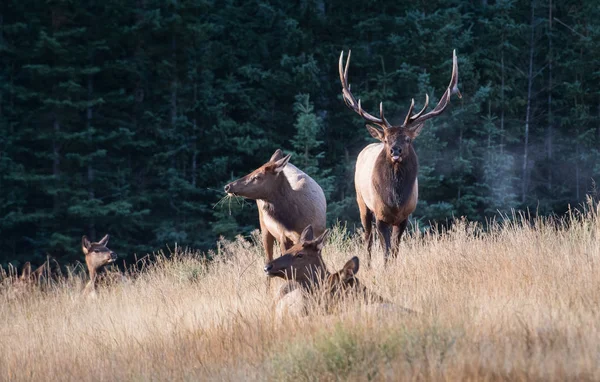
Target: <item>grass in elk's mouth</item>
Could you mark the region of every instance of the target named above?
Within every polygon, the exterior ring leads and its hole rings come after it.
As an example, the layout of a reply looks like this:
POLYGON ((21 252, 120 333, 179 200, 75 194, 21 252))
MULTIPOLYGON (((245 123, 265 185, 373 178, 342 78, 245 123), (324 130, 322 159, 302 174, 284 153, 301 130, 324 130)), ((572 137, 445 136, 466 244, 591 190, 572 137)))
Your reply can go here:
MULTIPOLYGON (((178 250, 168 257, 161 256, 130 281, 98 289, 98 298, 92 301, 80 298, 86 279, 81 270, 68 273, 69 277, 49 286, 20 293, 9 281, 0 279, 0 380, 62 380, 85 381, 151 380, 475 380, 600 380, 600 309, 600 220, 595 205, 585 211, 571 213, 561 220, 519 218, 491 224, 485 231, 479 223, 460 221, 448 231, 407 235, 400 245, 400 257, 384 266, 380 249, 373 252, 372 268, 362 267, 356 275, 367 288, 400 306, 420 311, 417 315, 405 315, 401 310, 381 312, 359 301, 350 301, 332 316, 315 307, 308 317, 275 319, 274 298, 280 283, 273 279, 270 293, 265 292, 264 253, 256 232, 251 239, 222 240, 211 262, 199 252, 178 250)), ((328 269, 337 269, 353 256, 365 259, 363 239, 335 226, 322 253, 328 269)))
POLYGON ((228 209, 228 212, 231 216, 231 202, 234 201, 243 208, 244 204, 251 205, 244 197, 239 196, 232 194, 228 193, 213 205, 213 209, 217 208, 217 207, 221 208, 226 205, 227 205, 228 209))

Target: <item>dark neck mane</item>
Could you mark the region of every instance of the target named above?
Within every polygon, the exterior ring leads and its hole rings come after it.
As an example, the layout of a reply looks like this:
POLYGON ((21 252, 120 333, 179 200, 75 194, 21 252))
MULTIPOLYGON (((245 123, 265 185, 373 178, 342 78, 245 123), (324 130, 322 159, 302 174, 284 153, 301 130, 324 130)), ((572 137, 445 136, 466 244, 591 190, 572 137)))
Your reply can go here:
POLYGON ((372 180, 375 189, 382 198, 386 205, 390 207, 398 207, 403 205, 410 199, 418 171, 418 160, 416 154, 411 146, 410 146, 408 155, 399 163, 394 164, 389 161, 384 150, 379 154, 375 162, 375 167, 372 180))

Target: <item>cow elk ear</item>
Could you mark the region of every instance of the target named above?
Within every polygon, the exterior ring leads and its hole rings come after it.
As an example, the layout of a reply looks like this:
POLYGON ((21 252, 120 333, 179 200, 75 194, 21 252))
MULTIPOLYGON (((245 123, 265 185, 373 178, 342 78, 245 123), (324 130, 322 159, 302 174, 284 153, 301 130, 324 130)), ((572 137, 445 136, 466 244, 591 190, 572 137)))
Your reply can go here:
POLYGON ((21 276, 21 280, 26 280, 30 278, 31 274, 31 266, 30 262, 26 262, 23 268, 23 270, 21 276))
POLYGON ((110 238, 108 234, 107 234, 97 243, 102 246, 106 246, 108 244, 109 238, 110 238))
POLYGON ((322 250, 322 247, 323 249, 325 243, 324 243, 329 233, 329 231, 327 228, 318 238, 314 240, 314 244, 315 244, 318 251, 322 250))
POLYGON ((373 126, 367 124, 366 126, 368 130, 372 137, 378 140, 383 142, 385 138, 384 133, 384 132, 373 126))
POLYGON ((90 247, 91 247, 91 244, 88 238, 84 235, 82 238, 82 248, 84 255, 87 255, 90 247))
POLYGON ((341 273, 343 274, 344 280, 345 282, 349 280, 355 276, 359 269, 359 261, 358 257, 355 256, 347 262, 344 266, 341 273))
POLYGON ((288 163, 291 157, 291 154, 288 154, 288 155, 278 160, 273 164, 275 164, 274 171, 276 173, 280 173, 288 163))
POLYGON ((41 277, 44 272, 45 272, 46 268, 46 265, 49 263, 44 263, 34 271, 33 272, 33 276, 37 278, 41 277))
POLYGON ((300 242, 304 244, 312 241, 314 237, 314 235, 312 225, 308 225, 302 232, 300 238, 300 242))
POLYGON ((280 159, 283 158, 283 153, 281 149, 277 149, 272 156, 269 161, 270 162, 275 162, 280 159))

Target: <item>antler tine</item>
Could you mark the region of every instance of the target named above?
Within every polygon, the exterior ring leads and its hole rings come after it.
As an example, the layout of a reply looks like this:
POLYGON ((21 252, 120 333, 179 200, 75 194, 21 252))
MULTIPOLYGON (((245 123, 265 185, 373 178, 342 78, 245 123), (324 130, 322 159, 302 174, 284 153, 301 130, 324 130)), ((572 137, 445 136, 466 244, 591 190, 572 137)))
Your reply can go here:
POLYGON ((426 97, 424 105, 422 109, 418 113, 411 117, 411 119, 416 119, 418 118, 424 113, 428 106, 429 102, 429 97, 427 93, 426 92, 426 97))
POLYGON ((414 98, 411 99, 411 104, 410 106, 403 125, 405 126, 409 123, 411 119, 411 115, 414 108, 414 98))
POLYGON ((345 67, 343 64, 343 56, 344 52, 342 51, 339 58, 338 67, 340 79, 342 86, 342 92, 344 101, 346 105, 357 113, 368 122, 376 124, 383 128, 389 128, 390 124, 383 117, 383 113, 381 119, 373 116, 362 109, 360 100, 357 101, 350 91, 350 86, 348 83, 348 74, 351 52, 349 52, 345 67))
MULTIPOLYGON (((346 83, 347 83, 348 77, 348 73, 349 65, 351 57, 351 50, 349 50, 347 59, 346 64, 344 70, 344 78, 346 83)), ((342 53, 343 55, 343 50, 342 53)))
POLYGON ((380 116, 383 123, 385 124, 385 128, 389 128, 392 127, 391 125, 386 119, 384 115, 383 108, 383 102, 380 102, 380 116))
MULTIPOLYGON (((461 99, 462 97, 457 86, 458 82, 458 69, 456 53, 454 49, 453 54, 453 64, 451 80, 446 90, 433 110, 426 114, 422 115, 428 105, 429 97, 426 95, 425 107, 420 112, 413 116, 408 116, 403 126, 413 130, 419 129, 425 121, 441 114, 449 104, 451 95, 456 93, 461 99)), ((411 112, 412 110, 412 104, 411 106, 411 112)))
POLYGON ((451 93, 453 94, 457 94, 458 98, 462 98, 462 94, 460 92, 457 85, 458 81, 458 71, 457 60, 456 51, 454 48, 453 53, 453 67, 450 85, 449 84, 449 88, 451 88, 451 93))

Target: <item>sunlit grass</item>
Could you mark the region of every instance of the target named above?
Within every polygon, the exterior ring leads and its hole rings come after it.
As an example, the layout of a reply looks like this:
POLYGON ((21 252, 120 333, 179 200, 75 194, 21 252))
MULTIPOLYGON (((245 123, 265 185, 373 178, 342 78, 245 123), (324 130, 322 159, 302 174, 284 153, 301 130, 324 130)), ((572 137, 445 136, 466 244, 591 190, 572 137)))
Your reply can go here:
MULTIPOLYGON (((200 253, 177 248, 168 256, 160 256, 128 282, 99 288, 97 300, 80 297, 85 281, 80 269, 56 285, 19 292, 5 279, 0 294, 0 378, 4 380, 410 380, 567 380, 600 379, 600 221, 597 209, 591 205, 583 212, 574 212, 562 219, 529 220, 519 216, 486 227, 466 221, 457 222, 450 231, 408 235, 401 244, 400 257, 384 268, 381 252, 375 252, 372 270, 363 266, 357 275, 368 288, 397 305, 421 312, 410 316, 394 310, 382 312, 352 301, 339 314, 327 315, 316 309, 307 317, 287 317, 277 321, 274 312, 274 297, 279 281, 273 282, 271 294, 265 293, 264 254, 256 237, 220 242, 209 263, 200 253)), ((354 254, 364 260, 362 240, 339 227, 334 229, 323 254, 329 270, 337 270, 354 254)))

